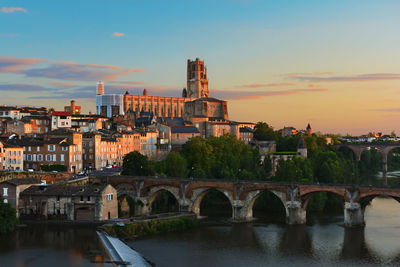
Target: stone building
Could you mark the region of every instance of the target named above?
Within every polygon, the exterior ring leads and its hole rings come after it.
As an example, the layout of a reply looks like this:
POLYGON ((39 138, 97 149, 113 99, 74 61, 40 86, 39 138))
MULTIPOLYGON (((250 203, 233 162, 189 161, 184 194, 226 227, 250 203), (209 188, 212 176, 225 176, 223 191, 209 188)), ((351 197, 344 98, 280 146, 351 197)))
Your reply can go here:
POLYGON ((65 106, 64 109, 65 112, 68 112, 73 115, 76 114, 80 114, 81 112, 81 106, 76 106, 76 102, 75 100, 71 100, 70 105, 71 106, 65 106))
POLYGON ((50 129, 50 117, 43 115, 31 115, 25 116, 21 120, 14 119, 16 120, 10 120, 6 122, 6 133, 14 133, 18 135, 25 135, 34 136, 40 134, 47 133, 50 129))
POLYGON ((30 178, 22 178, 18 179, 12 179, 4 181, 0 183, 0 191, 1 199, 2 197, 4 203, 9 203, 12 207, 16 209, 17 213, 17 217, 19 214, 19 196, 21 192, 33 185, 38 185, 42 183, 41 181, 36 179, 30 178))
POLYGON ((94 186, 96 185, 78 186, 42 185, 37 186, 32 186, 20 193, 20 202, 19 209, 21 218, 38 219, 46 220, 49 219, 67 220, 88 221, 100 221, 118 218, 118 207, 117 192, 115 188, 109 185, 94 186))
MULTIPOLYGON (((187 62, 187 97, 192 98, 202 98, 209 97, 208 83, 207 74, 207 69, 204 64, 204 61, 200 61, 198 57, 195 61, 189 60, 187 62)), ((186 97, 185 95, 182 96, 186 97)))
POLYGON ((134 112, 138 114, 143 111, 146 112, 150 112, 157 117, 184 117, 185 102, 194 100, 198 98, 204 98, 209 96, 207 72, 204 62, 197 58, 194 61, 188 60, 187 65, 187 88, 183 89, 181 97, 153 96, 148 95, 147 89, 144 89, 141 95, 131 94, 127 91, 124 95, 116 94, 105 94, 104 89, 104 83, 100 81, 97 85, 96 106, 97 114, 112 117, 118 116, 134 112))
POLYGON ((199 131, 196 127, 192 126, 172 126, 171 129, 171 139, 172 149, 175 150, 179 151, 182 147, 182 145, 186 143, 189 139, 194 137, 196 136, 200 136, 200 132, 199 131))

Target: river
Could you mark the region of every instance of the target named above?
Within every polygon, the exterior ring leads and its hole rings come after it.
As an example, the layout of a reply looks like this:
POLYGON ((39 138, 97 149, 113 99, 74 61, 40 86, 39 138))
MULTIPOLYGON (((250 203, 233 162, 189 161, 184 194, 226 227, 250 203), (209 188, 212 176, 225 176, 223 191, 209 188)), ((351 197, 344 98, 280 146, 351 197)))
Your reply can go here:
MULTIPOLYGON (((283 224, 273 224, 263 220, 244 224, 229 224, 225 222, 210 222, 190 231, 160 234, 129 242, 131 247, 159 266, 207 266, 310 266, 372 266, 377 265, 400 266, 400 204, 393 199, 377 198, 366 208, 365 217, 367 226, 363 229, 347 229, 342 226, 343 215, 311 216, 308 224, 301 226, 287 226, 283 224)), ((16 233, 6 236, 1 236, 0 255, 0 266, 111 266, 107 264, 95 263, 92 261, 104 261, 106 257, 95 234, 95 229, 91 227, 73 227, 69 226, 55 227, 30 226, 26 228, 20 228, 16 233)))

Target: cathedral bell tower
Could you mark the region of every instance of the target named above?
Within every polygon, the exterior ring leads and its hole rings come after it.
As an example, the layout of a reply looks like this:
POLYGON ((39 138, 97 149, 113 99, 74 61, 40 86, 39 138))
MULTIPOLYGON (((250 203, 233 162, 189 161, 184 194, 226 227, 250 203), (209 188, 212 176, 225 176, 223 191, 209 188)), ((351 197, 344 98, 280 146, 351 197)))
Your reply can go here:
POLYGON ((192 98, 200 98, 209 97, 208 83, 207 74, 207 70, 204 65, 204 61, 200 61, 198 57, 195 61, 188 60, 187 67, 187 97, 192 98))

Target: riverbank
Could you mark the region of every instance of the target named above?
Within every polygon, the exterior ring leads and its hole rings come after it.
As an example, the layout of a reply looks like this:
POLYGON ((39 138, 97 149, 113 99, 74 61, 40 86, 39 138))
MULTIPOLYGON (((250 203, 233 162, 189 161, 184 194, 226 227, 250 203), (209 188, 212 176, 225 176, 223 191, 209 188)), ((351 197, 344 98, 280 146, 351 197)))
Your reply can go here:
POLYGON ((109 235, 115 237, 122 238, 120 239, 130 240, 145 236, 150 235, 169 232, 181 231, 194 228, 198 226, 199 224, 195 217, 195 215, 191 214, 185 214, 178 217, 168 218, 170 217, 163 218, 159 218, 149 219, 122 224, 107 224, 103 225, 99 228, 109 235))

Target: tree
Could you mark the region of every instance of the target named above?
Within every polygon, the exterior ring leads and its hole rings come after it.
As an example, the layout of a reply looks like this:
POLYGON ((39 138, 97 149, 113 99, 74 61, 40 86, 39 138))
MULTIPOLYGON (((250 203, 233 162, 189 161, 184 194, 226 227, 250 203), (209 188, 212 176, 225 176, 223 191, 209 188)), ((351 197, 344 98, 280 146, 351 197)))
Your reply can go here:
POLYGON ((267 123, 263 122, 258 122, 255 127, 254 130, 254 138, 260 141, 271 141, 275 140, 275 133, 272 127, 270 127, 267 123))
POLYGON ((186 160, 183 156, 176 152, 172 151, 168 154, 168 155, 165 160, 165 173, 166 173, 168 177, 183 177, 183 178, 187 176, 187 165, 186 160))
POLYGON ((136 151, 129 153, 124 156, 122 175, 143 176, 154 175, 154 170, 152 162, 145 156, 136 151))
POLYGON ((6 233, 14 230, 16 226, 17 222, 16 214, 16 210, 14 208, 13 209, 9 203, 4 203, 2 199, 0 197, 0 233, 6 233))

